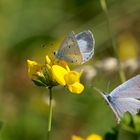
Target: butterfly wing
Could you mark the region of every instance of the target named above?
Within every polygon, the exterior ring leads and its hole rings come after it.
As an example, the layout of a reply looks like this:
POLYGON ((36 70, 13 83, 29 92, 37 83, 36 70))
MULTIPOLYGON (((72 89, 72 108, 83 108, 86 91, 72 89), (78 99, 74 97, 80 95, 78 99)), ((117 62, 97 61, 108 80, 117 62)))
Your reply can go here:
POLYGON ((94 53, 95 40, 91 31, 85 31, 83 32, 82 32, 76 35, 76 39, 82 55, 83 61, 83 63, 87 61, 92 58, 92 57, 94 53))
POLYGON ((133 115, 134 115, 139 112, 138 111, 140 108, 140 101, 136 99, 140 98, 140 75, 139 75, 137 76, 136 76, 130 79, 122 84, 112 91, 109 95, 111 98, 110 103, 113 108, 117 113, 119 117, 120 118, 125 112, 129 112, 133 115))
POLYGON ((78 43, 80 50, 82 53, 88 53, 94 50, 95 42, 95 40, 91 31, 83 31, 85 32, 80 32, 80 33, 76 35, 76 39, 78 43))
POLYGON ((61 46, 56 54, 56 58, 64 60, 72 63, 81 64, 82 62, 82 56, 80 50, 78 46, 78 44, 76 40, 74 32, 70 32, 66 38, 64 40, 61 46))
POLYGON ((126 112, 130 112, 133 116, 134 114, 135 116, 136 112, 137 114, 140 108, 140 101, 136 99, 132 98, 118 98, 112 103, 115 105, 113 105, 115 109, 119 116, 120 117, 126 112))
POLYGON ((120 117, 126 112, 130 112, 133 116, 134 115, 140 110, 140 101, 136 99, 139 98, 140 98, 140 75, 136 76, 125 82, 112 91, 110 94, 106 95, 103 96, 105 100, 106 100, 116 117, 118 122, 120 121, 120 117))
POLYGON ((133 115, 137 114, 140 109, 140 101, 136 99, 132 98, 115 98, 115 99, 113 98, 109 95, 105 95, 103 96, 107 96, 103 98, 105 99, 112 110, 116 118, 117 122, 119 122, 121 117, 122 117, 125 112, 128 112, 132 114, 133 115), (106 97, 109 96, 110 96, 110 99, 106 97))
POLYGON ((125 82, 113 90, 110 94, 111 97, 120 98, 130 97, 133 98, 140 98, 140 75, 138 75, 134 77, 125 82))
POLYGON ((131 98, 140 99, 140 88, 136 87, 137 88, 132 87, 134 88, 127 89, 123 91, 113 94, 112 97, 119 98, 125 98, 130 97, 131 98))

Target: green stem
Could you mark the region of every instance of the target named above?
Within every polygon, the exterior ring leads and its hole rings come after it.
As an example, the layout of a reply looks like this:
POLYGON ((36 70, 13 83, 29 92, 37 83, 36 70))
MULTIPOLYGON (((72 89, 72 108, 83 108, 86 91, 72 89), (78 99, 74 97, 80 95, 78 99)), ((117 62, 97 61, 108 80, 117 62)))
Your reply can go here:
POLYGON ((115 39, 114 36, 111 26, 111 23, 110 18, 108 12, 107 3, 106 5, 106 0, 100 0, 100 2, 102 9, 103 10, 105 14, 107 19, 108 29, 111 39, 113 48, 114 50, 115 57, 117 58, 119 69, 119 73, 120 79, 122 83, 126 80, 124 71, 123 70, 119 57, 117 49, 117 45, 115 44, 117 44, 115 39))
POLYGON ((48 123, 48 127, 47 140, 50 140, 51 127, 52 119, 52 109, 53 111, 52 102, 52 87, 47 88, 49 89, 49 110, 48 123))

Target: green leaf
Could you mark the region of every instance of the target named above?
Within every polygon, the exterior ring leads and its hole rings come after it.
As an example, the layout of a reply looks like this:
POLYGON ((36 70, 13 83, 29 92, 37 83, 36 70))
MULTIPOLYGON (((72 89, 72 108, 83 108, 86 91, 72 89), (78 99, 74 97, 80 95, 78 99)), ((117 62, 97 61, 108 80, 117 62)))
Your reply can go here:
POLYGON ((46 87, 48 86, 41 81, 39 80, 31 80, 35 83, 34 84, 38 86, 46 87))
POLYGON ((118 127, 114 127, 116 128, 113 128, 113 132, 109 132, 105 134, 105 136, 104 140, 117 140, 118 134, 118 127))
POLYGON ((46 86, 48 84, 45 78, 46 77, 38 76, 38 80, 45 84, 46 86))
POLYGON ((127 113, 124 113, 123 117, 121 119, 121 123, 120 124, 123 129, 130 132, 135 132, 134 126, 133 117, 129 112, 125 112, 127 113))
POLYGON ((120 128, 119 131, 118 140, 137 140, 137 134, 135 133, 133 133, 122 128, 120 128))
POLYGON ((132 120, 132 116, 129 112, 125 112, 127 113, 124 113, 123 117, 121 119, 121 124, 129 126, 131 124, 132 120))
POLYGON ((134 123, 134 125, 136 132, 140 134, 140 116, 136 115, 133 117, 134 123))

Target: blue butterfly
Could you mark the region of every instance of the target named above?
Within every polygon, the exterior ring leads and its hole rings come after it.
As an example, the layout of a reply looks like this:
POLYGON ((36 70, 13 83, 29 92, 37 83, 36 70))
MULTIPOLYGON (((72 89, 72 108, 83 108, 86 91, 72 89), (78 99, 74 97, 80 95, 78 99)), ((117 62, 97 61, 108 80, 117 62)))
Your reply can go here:
POLYGON ((134 115, 138 113, 140 109, 140 101, 137 99, 140 99, 140 75, 138 75, 134 77, 125 82, 116 88, 109 94, 103 94, 99 89, 95 88, 102 96, 106 101, 112 110, 116 118, 117 122, 119 122, 121 117, 122 117, 125 112, 128 112, 134 115))
POLYGON ((78 64, 82 64, 89 60, 90 59, 91 59, 94 53, 95 40, 91 31, 87 30, 89 31, 80 32, 80 33, 75 35, 75 33, 74 32, 70 32, 67 36, 62 43, 60 48, 59 48, 57 52, 54 53, 55 57, 58 59, 66 61, 71 63, 78 64))

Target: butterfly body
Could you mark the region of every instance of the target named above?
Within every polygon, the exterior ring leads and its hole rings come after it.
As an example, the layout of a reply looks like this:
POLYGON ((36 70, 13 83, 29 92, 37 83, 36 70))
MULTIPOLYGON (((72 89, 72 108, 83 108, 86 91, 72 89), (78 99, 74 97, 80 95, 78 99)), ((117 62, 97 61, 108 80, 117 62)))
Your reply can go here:
POLYGON ((90 59, 91 59, 94 53, 94 48, 95 42, 93 37, 93 33, 92 35, 91 31, 86 31, 82 32, 76 35, 75 34, 74 32, 70 32, 64 40, 57 52, 54 53, 56 54, 54 54, 57 59, 64 60, 68 62, 78 64, 82 64, 89 60, 90 59))

